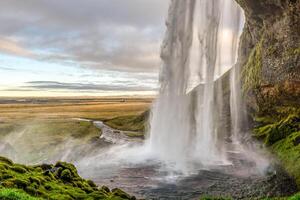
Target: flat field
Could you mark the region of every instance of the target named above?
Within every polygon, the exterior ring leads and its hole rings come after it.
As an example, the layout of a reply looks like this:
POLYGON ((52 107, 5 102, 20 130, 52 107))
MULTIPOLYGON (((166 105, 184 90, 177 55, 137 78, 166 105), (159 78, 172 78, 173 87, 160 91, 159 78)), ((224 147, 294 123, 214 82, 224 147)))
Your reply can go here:
POLYGON ((142 130, 143 126, 141 121, 143 118, 139 117, 143 113, 150 108, 153 98, 92 98, 88 98, 0 98, 0 154, 22 163, 33 163, 39 160, 55 160, 64 159, 61 157, 56 157, 56 155, 62 155, 61 152, 67 152, 68 149, 78 149, 82 145, 90 146, 96 142, 102 131, 95 127, 91 121, 81 121, 77 118, 82 118, 96 120, 101 120, 117 128, 123 128, 130 130, 142 130), (123 124, 130 124, 130 127, 126 126, 123 124), (135 122, 137 118, 139 121, 135 122))
POLYGON ((16 120, 49 119, 83 118, 104 120, 122 116, 138 115, 150 108, 153 98, 123 98, 119 97, 111 98, 93 98, 89 97, 89 98, 16 98, 0 98, 0 122, 8 122, 12 120, 16 120))

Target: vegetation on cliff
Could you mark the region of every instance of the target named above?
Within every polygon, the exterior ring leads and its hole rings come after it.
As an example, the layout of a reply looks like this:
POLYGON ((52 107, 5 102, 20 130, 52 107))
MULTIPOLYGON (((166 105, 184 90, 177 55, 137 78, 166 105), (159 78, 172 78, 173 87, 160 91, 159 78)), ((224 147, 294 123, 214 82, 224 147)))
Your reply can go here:
POLYGON ((243 91, 244 93, 249 92, 252 88, 252 90, 257 88, 261 84, 261 80, 262 60, 262 50, 263 38, 253 49, 246 64, 243 68, 242 77, 243 75, 244 82, 243 87, 243 91))
POLYGON ((12 161, 4 157, 0 157, 0 198, 4 199, 12 200, 16 199, 25 200, 46 199, 53 200, 61 199, 59 200, 86 199, 92 200, 95 199, 119 200, 128 199, 128 200, 136 198, 129 195, 119 189, 114 189, 110 191, 107 187, 98 188, 93 181, 83 179, 79 176, 75 167, 71 164, 63 162, 59 162, 54 165, 48 165, 46 164, 34 166, 27 166, 13 163, 12 161))
POLYGON ((273 152, 281 162, 285 168, 296 180, 298 187, 300 187, 300 109, 292 108, 285 108, 279 107, 272 115, 268 114, 261 114, 261 117, 256 117, 256 127, 254 130, 254 135, 260 139, 264 140, 265 144, 270 147, 273 152))

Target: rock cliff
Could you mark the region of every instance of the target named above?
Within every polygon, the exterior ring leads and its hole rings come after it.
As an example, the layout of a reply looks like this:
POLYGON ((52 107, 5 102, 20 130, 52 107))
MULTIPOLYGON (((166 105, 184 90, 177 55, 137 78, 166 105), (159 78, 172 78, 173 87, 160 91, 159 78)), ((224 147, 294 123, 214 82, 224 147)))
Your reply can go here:
POLYGON ((240 78, 242 85, 243 94, 248 111, 252 129, 255 137, 265 142, 284 165, 288 172, 296 178, 298 185, 300 185, 300 80, 300 0, 266 0, 262 1, 246 0, 236 0, 244 10, 246 21, 240 40, 239 55, 237 67, 240 67, 240 78))

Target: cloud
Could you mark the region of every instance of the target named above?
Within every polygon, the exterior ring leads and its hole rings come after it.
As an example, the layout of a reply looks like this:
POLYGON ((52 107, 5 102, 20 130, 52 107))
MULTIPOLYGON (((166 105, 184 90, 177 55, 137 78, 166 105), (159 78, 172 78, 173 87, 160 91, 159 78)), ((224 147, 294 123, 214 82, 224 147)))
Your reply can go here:
POLYGON ((11 54, 24 57, 32 57, 33 55, 34 54, 25 48, 19 45, 17 42, 10 39, 4 38, 0 38, 0 52, 4 53, 11 54))
MULTIPOLYGON (((93 91, 97 92, 102 91, 130 91, 134 92, 143 91, 155 91, 158 89, 154 87, 135 84, 127 84, 123 82, 112 84, 105 84, 85 83, 87 84, 79 83, 70 83, 51 81, 30 81, 32 82, 27 82, 25 86, 21 86, 18 90, 22 91, 27 90, 48 90, 52 91, 65 90, 71 91, 69 90, 78 91, 93 92, 93 91)), ((13 89, 11 90, 5 90, 8 91, 16 91, 17 89, 13 89)))
POLYGON ((66 0, 62 1, 56 0, 51 1, 45 0, 28 0, 24 1, 16 0, 0 0, 0 36, 15 38, 17 42, 14 49, 12 44, 3 46, 10 46, 10 53, 16 52, 20 55, 30 56, 30 51, 40 55, 35 58, 52 62, 71 63, 76 63, 83 67, 89 67, 97 69, 102 69, 128 71, 134 72, 149 71, 157 71, 160 64, 159 54, 161 41, 164 31, 164 19, 167 13, 168 0, 84 0, 66 0))
POLYGON ((1 67, 0 65, 0 70, 11 71, 15 71, 16 69, 5 67, 1 67))

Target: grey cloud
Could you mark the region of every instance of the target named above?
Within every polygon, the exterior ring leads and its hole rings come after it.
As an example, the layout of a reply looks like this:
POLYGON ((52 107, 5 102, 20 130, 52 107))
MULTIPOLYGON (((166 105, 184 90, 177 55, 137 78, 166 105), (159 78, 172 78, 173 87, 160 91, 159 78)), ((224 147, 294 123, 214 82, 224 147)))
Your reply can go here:
POLYGON ((10 88, 1 90, 0 91, 11 92, 32 92, 37 90, 33 89, 29 89, 15 88, 10 88))
POLYGON ((6 67, 1 67, 0 65, 0 70, 11 71, 15 71, 15 69, 6 67))
POLYGON ((26 86, 22 86, 23 88, 41 90, 68 90, 89 91, 156 91, 156 88, 151 87, 143 86, 128 84, 129 85, 123 84, 114 84, 116 85, 110 84, 97 84, 89 83, 85 84, 81 83, 68 83, 52 81, 31 81, 33 82, 29 82, 25 83, 27 84, 26 86))
POLYGON ((28 0, 24 1, 16 0, 0 0, 0 21, 1 25, 0 32, 2 36, 11 36, 17 38, 21 46, 30 49, 41 51, 39 59, 56 62, 75 62, 84 67, 91 67, 101 69, 106 69, 130 71, 156 71, 160 64, 159 53, 160 44, 164 29, 164 18, 167 12, 168 0, 71 0, 28 0))

